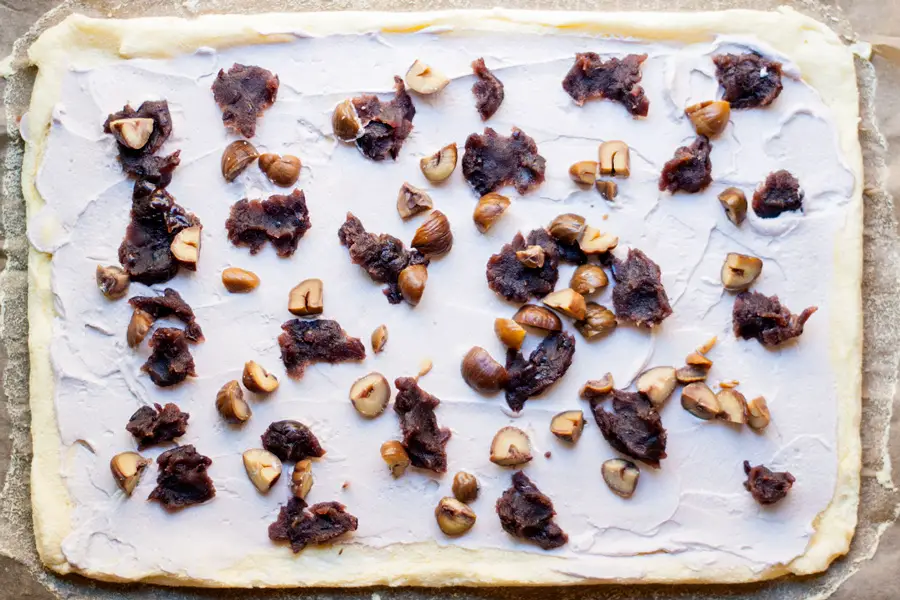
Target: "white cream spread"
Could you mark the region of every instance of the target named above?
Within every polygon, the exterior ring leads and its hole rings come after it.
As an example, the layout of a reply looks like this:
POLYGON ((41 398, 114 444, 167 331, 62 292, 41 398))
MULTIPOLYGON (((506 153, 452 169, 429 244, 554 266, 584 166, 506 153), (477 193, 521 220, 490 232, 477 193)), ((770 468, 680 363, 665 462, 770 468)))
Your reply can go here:
MULTIPOLYGON (((75 511, 62 553, 75 568, 126 578, 153 572, 204 580, 248 557, 291 552, 267 539, 267 528, 290 493, 283 480, 266 496, 255 491, 240 458, 274 419, 298 419, 312 428, 328 452, 315 466, 311 502, 339 500, 359 519, 359 530, 338 543, 382 548, 417 542, 542 553, 502 531, 493 506, 513 472, 488 462, 490 440, 499 428, 514 423, 531 435, 535 458, 524 470, 553 501, 570 544, 550 553, 567 559, 558 569, 578 578, 641 578, 649 554, 678 554, 698 575, 709 565, 762 571, 800 556, 812 539, 814 519, 833 499, 838 468, 836 380, 829 367, 833 238, 844 225, 856 181, 842 162, 828 108, 789 64, 781 96, 767 109, 734 111, 726 132, 712 144, 713 184, 702 194, 673 196, 656 190, 662 164, 694 136, 683 107, 719 95, 710 54, 764 47, 745 37, 686 46, 571 35, 429 33, 303 37, 286 44, 206 50, 170 59, 137 59, 89 68, 72 67, 65 77, 36 184, 47 205, 30 223, 34 247, 54 251, 52 280, 58 308, 52 349, 63 474, 75 511), (516 310, 486 287, 485 262, 518 232, 540 227, 562 212, 580 212, 593 225, 620 236, 620 252, 638 247, 658 263, 675 313, 651 333, 623 325, 605 339, 588 343, 577 332, 574 363, 560 383, 512 417, 502 396, 483 397, 469 390, 459 375, 461 357, 475 344, 502 360, 504 349, 493 334, 493 321, 516 310), (175 131, 161 152, 182 151, 169 192, 204 223, 200 268, 154 288, 175 287, 195 310, 207 341, 192 347, 198 377, 172 389, 159 389, 139 370, 150 350, 127 348, 124 335, 131 311, 125 301, 109 302, 95 289, 95 265, 113 264, 128 221, 132 185, 116 161, 115 142, 101 130, 107 114, 152 98, 168 100, 175 131), (765 434, 696 419, 680 407, 677 393, 660 413, 668 432, 667 457, 658 471, 644 466, 637 492, 629 501, 613 495, 601 480, 600 464, 616 454, 600 434, 577 390, 587 380, 609 372, 622 387, 649 365, 680 365, 690 350, 717 335, 710 382, 737 379, 746 396, 764 395, 773 415, 765 434), (228 242, 223 224, 234 201, 280 193, 253 165, 231 185, 220 176, 220 154, 235 136, 225 130, 209 87, 217 71, 235 62, 266 67, 282 81, 277 102, 260 121, 253 143, 262 151, 297 154, 312 224, 292 259, 279 259, 270 246, 255 257, 228 242), (387 232, 409 241, 422 218, 403 223, 395 211, 396 192, 404 181, 426 188, 452 225, 456 244, 448 256, 433 262, 420 306, 392 305, 339 243, 336 231, 350 210, 374 233, 387 232), (181 440, 214 460, 209 472, 218 490, 213 501, 172 514, 145 499, 155 484, 156 466, 151 467, 130 499, 117 488, 107 466, 113 454, 136 447, 124 424, 140 405, 173 401, 192 416, 181 440), (454 141, 459 145, 487 125, 506 135, 514 125, 533 137, 547 162, 546 182, 523 198, 506 189, 514 203, 488 235, 479 234, 470 220, 476 198, 458 169, 445 185, 429 185, 418 168, 419 159, 454 141), (435 366, 420 385, 442 400, 436 418, 454 433, 448 445, 449 473, 442 477, 413 470, 394 481, 378 454, 382 441, 399 438, 398 420, 392 410, 371 421, 358 417, 347 397, 351 382, 372 370, 393 378, 413 374, 427 357, 435 366), (363 93, 387 93, 416 57, 444 71, 453 81, 436 97, 416 97, 415 129, 395 162, 373 162, 331 136, 330 115, 337 101, 363 93), (277 342, 290 288, 309 276, 324 280, 325 314, 364 342, 380 323, 390 331, 386 351, 357 364, 313 365, 299 382, 285 376, 277 342), (766 262, 755 290, 776 295, 793 311, 819 306, 799 341, 775 350, 735 338, 731 330, 732 295, 722 291, 718 270, 729 251, 756 254, 766 262), (635 120, 617 103, 593 100, 578 108, 560 85, 579 50, 610 56, 647 52, 642 83, 650 100, 649 117, 635 120), (739 186, 749 195, 769 172, 782 168, 796 175, 805 193, 804 212, 732 226, 715 197, 724 187, 739 186), (599 141, 621 139, 631 146, 632 171, 613 204, 571 182, 566 171, 574 161, 595 159, 599 141), (214 409, 215 392, 252 358, 279 376, 281 388, 269 397, 250 396, 254 417, 241 428, 225 425, 214 409), (464 537, 448 540, 438 529, 432 512, 458 470, 472 471, 481 483, 476 526, 464 537), (742 487, 744 459, 793 473, 798 481, 786 500, 771 508, 760 508, 742 487), (496 115, 483 124, 474 107, 470 62, 480 56, 505 85, 505 99, 496 115), (553 413, 582 408, 589 422, 579 443, 570 448, 548 431, 553 413), (251 269, 263 280, 256 292, 234 296, 223 289, 219 275, 228 265, 251 269)), ((573 267, 562 266, 559 288, 567 283, 573 267)), ((155 291, 134 283, 132 296, 155 291)), ((612 304, 608 289, 596 301, 612 304)), ((166 448, 145 451, 153 459, 166 448)))

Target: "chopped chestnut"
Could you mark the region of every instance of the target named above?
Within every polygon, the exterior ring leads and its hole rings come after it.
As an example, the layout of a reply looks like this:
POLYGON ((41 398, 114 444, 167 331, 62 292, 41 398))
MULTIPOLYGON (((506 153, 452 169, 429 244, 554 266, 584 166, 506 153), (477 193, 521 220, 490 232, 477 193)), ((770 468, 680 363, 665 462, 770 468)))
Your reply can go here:
POLYGON ((444 497, 440 501, 435 510, 436 519, 439 527, 444 534, 451 536, 456 536, 464 534, 474 526, 476 519, 476 514, 465 504, 453 497, 444 497))
POLYGON ((418 305, 424 292, 428 276, 427 268, 421 264, 415 264, 407 267, 400 271, 397 282, 400 293, 403 299, 412 306, 418 305))
POLYGON ((610 334, 617 328, 617 320, 615 314, 605 307, 593 302, 588 302, 585 306, 585 314, 583 319, 576 322, 575 327, 585 339, 592 339, 610 334))
POLYGON ((652 368, 646 371, 639 376, 636 382, 636 387, 637 391, 646 396, 654 407, 659 409, 671 395, 674 391, 677 384, 676 371, 673 367, 660 366, 652 368))
POLYGON ((232 293, 247 293, 254 290, 260 283, 259 277, 253 272, 235 267, 229 267, 222 271, 222 281, 225 288, 232 293))
POLYGON ((579 242, 579 246, 582 252, 586 254, 606 254, 618 245, 618 237, 609 233, 604 233, 594 227, 586 226, 579 242))
POLYGON ((153 461, 146 459, 136 452, 126 451, 115 455, 110 462, 110 469, 117 484, 127 496, 131 496, 146 469, 153 461))
POLYGON ((790 472, 775 472, 762 465, 751 467, 749 461, 744 461, 744 470, 748 480, 743 485, 760 505, 771 505, 783 499, 791 489, 796 480, 790 472))
POLYGON ((495 318, 494 330, 497 336, 503 344, 509 348, 516 349, 520 349, 526 336, 526 330, 518 323, 514 319, 495 318))
POLYGON ((266 153, 258 156, 258 164, 260 168, 270 181, 281 187, 289 187, 295 184, 299 178, 302 165, 301 160, 295 156, 289 155, 280 155, 272 153, 266 153))
POLYGON ((604 270, 599 266, 592 264, 587 264, 577 267, 570 281, 569 287, 583 296, 591 295, 600 290, 607 287, 609 282, 608 278, 604 270))
POLYGON ((555 313, 543 307, 531 304, 526 304, 519 309, 511 319, 516 323, 522 326, 527 326, 532 327, 550 332, 562 330, 562 321, 555 313))
POLYGON ((456 168, 458 157, 457 146, 455 142, 443 147, 436 154, 420 159, 420 168, 424 176, 432 183, 440 183, 448 179, 456 168))
POLYGON ((580 161, 571 165, 569 169, 570 178, 577 183, 587 185, 592 185, 595 183, 599 166, 597 162, 593 161, 580 161))
POLYGON ((376 371, 356 380, 350 388, 349 397, 354 407, 360 415, 366 418, 375 418, 384 412, 390 400, 391 392, 390 384, 384 376, 376 371))
POLYGON ((383 351, 388 339, 388 331, 386 325, 382 324, 377 327, 373 332, 371 336, 371 344, 374 353, 379 353, 383 351))
POLYGON ((480 197, 473 214, 473 220, 478 230, 482 233, 486 233, 504 213, 511 203, 508 197, 492 192, 480 197))
POLYGON ((393 477, 398 478, 404 474, 406 470, 410 465, 410 457, 401 443, 395 440, 391 440, 382 444, 380 451, 382 458, 386 462, 393 477))
POLYGON ((738 390, 726 388, 716 394, 716 398, 719 404, 720 411, 717 417, 730 423, 742 425, 748 422, 748 407, 745 397, 738 390))
POLYGON ((721 277, 722 283, 725 289, 731 291, 743 291, 750 287, 759 276, 763 266, 763 262, 760 258, 737 253, 729 253, 726 257, 721 270, 721 277))
POLYGON ((292 314, 299 316, 311 316, 320 314, 324 311, 323 296, 323 283, 321 279, 313 278, 311 279, 306 279, 290 290, 288 304, 288 311, 292 314))
POLYGON ((470 387, 479 392, 488 394, 502 390, 508 380, 507 369, 493 359, 485 349, 475 346, 467 353, 462 361, 461 370, 462 377, 470 387))
POLYGON ((612 392, 614 388, 614 381, 611 373, 606 373, 601 379, 595 380, 589 380, 584 384, 580 390, 580 396, 584 399, 589 399, 587 400, 602 398, 606 396, 612 392))
POLYGON ((681 402, 683 408, 696 417, 704 420, 708 420, 717 417, 721 414, 721 407, 716 396, 708 386, 702 382, 689 383, 682 391, 681 402))
POLYGON ((630 151, 628 146, 625 142, 619 141, 608 141, 600 144, 598 152, 599 164, 599 173, 603 175, 628 178, 630 175, 630 151))
POLYGON ((720 101, 706 101, 689 106, 685 109, 685 113, 692 123, 697 134, 705 136, 709 138, 715 138, 724 130, 728 123, 730 116, 730 104, 726 101, 722 100, 720 101))
POLYGON ((516 254, 517 259, 527 268, 542 268, 545 260, 545 254, 543 248, 538 245, 531 245, 533 246, 528 246, 523 250, 517 251, 516 254))
POLYGON ((412 241, 410 245, 428 258, 444 254, 452 248, 453 238, 448 218, 440 210, 434 210, 416 231, 412 241))
POLYGON ((224 151, 221 160, 221 171, 223 176, 226 181, 231 182, 235 179, 255 160, 259 157, 259 153, 253 145, 245 140, 237 140, 228 145, 224 151))
POLYGON ((472 502, 477 498, 479 490, 479 485, 476 477, 468 472, 460 471, 454 477, 452 484, 452 490, 455 498, 461 502, 468 504, 472 502))
POLYGON ((550 430, 555 436, 564 441, 572 443, 577 442, 581 435, 585 424, 583 412, 580 410, 569 410, 557 414, 551 419, 550 426, 550 430))
POLYGON ((244 366, 242 376, 242 381, 245 387, 252 392, 268 394, 274 391, 278 388, 279 384, 277 377, 267 371, 255 361, 247 361, 244 366))
POLYGON ((512 426, 508 426, 500 429, 493 438, 490 451, 490 462, 503 466, 516 466, 532 461, 531 447, 529 439, 526 433, 520 429, 512 426))
POLYGON ((296 463, 292 472, 290 484, 290 488, 293 496, 301 499, 305 499, 311 490, 314 483, 314 479, 312 471, 312 461, 307 458, 296 463))
POLYGON ((136 307, 128 324, 126 335, 126 341, 130 347, 135 347, 139 346, 151 328, 155 320, 154 317, 147 312, 136 307))
POLYGON ((267 493, 281 476, 282 472, 282 463, 274 454, 266 450, 260 448, 256 448, 245 451, 242 456, 245 469, 249 478, 258 491, 262 493, 267 493))
POLYGON ((718 199, 726 213, 727 218, 736 226, 740 226, 746 217, 748 206, 745 194, 742 190, 734 187, 729 187, 718 195, 718 199))
POLYGON ((562 313, 576 320, 580 321, 586 318, 587 309, 585 301, 582 295, 570 288, 566 288, 547 295, 541 300, 545 305, 562 313))
POLYGON ((764 397, 760 396, 750 400, 747 404, 748 415, 747 422, 751 428, 757 431, 762 431, 770 424, 770 412, 764 397))
POLYGON ((617 458, 605 461, 601 466, 601 470, 604 481, 613 492, 623 498, 631 498, 634 493, 638 483, 640 474, 640 470, 636 464, 628 460, 617 458))
POLYGON ((122 268, 115 266, 104 266, 98 265, 96 269, 96 281, 101 293, 109 299, 117 299, 121 298, 127 294, 130 284, 130 279, 128 273, 122 268))
POLYGON ((135 150, 139 150, 146 146, 155 126, 154 118, 144 118, 136 117, 134 118, 124 118, 113 120, 108 122, 108 127, 115 136, 118 141, 129 148, 135 150))
POLYGON ((579 243, 585 230, 586 224, 584 217, 571 213, 558 215, 548 226, 548 230, 551 236, 560 241, 568 244, 579 243))
POLYGON ((409 68, 405 77, 406 85, 412 90, 423 95, 430 95, 440 91, 449 84, 450 80, 441 72, 418 60, 416 60, 409 68))
POLYGON ((343 142, 353 143, 361 134, 364 126, 360 119, 356 109, 353 103, 349 98, 336 105, 332 117, 332 125, 333 131, 336 137, 343 142))
POLYGON ((612 202, 616 199, 618 192, 618 186, 616 182, 608 180, 604 180, 598 179, 595 183, 595 188, 605 200, 612 202))
POLYGON ((397 203, 397 210, 400 217, 405 220, 430 209, 434 206, 430 196, 425 191, 415 187, 405 181, 398 192, 397 203))
POLYGON ((307 426, 297 421, 291 420, 284 420, 271 423, 261 437, 263 447, 281 460, 296 462, 308 458, 318 458, 324 456, 326 452, 321 446, 317 438, 307 426))
POLYGON ((225 384, 217 393, 215 406, 217 410, 223 418, 232 423, 239 423, 246 422, 251 417, 252 413, 251 408, 244 398, 243 392, 237 380, 232 380, 225 384))

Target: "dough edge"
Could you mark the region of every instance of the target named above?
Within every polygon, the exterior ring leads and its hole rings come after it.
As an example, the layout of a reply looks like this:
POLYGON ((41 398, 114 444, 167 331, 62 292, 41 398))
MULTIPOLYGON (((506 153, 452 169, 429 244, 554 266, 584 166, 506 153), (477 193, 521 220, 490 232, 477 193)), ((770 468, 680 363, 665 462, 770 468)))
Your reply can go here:
POLYGON ((109 21, 73 15, 43 33, 29 50, 29 60, 39 68, 28 116, 32 140, 27 145, 21 176, 29 218, 45 204, 34 185, 64 73, 69 63, 97 65, 137 57, 159 58, 192 52, 196 49, 294 41, 297 32, 319 35, 362 32, 411 33, 427 29, 554 33, 572 32, 686 42, 709 41, 718 34, 753 35, 798 65, 804 81, 815 89, 832 112, 842 157, 857 179, 844 224, 834 241, 835 280, 828 296, 836 308, 831 317, 831 367, 837 377, 838 425, 838 475, 832 503, 814 520, 815 533, 802 556, 764 570, 718 567, 699 569, 668 553, 643 556, 637 576, 598 579, 574 571, 568 559, 551 555, 488 549, 472 550, 426 542, 375 549, 347 542, 335 547, 311 547, 294 556, 283 544, 212 573, 134 571, 124 577, 69 564, 61 545, 71 529, 72 504, 61 473, 63 454, 56 420, 50 348, 55 311, 51 286, 51 256, 29 248, 29 326, 31 430, 34 454, 31 479, 34 528, 38 552, 45 566, 59 574, 74 573, 106 581, 142 581, 166 585, 222 587, 368 586, 372 585, 469 586, 616 583, 736 583, 765 580, 788 574, 804 575, 825 571, 833 560, 847 552, 857 523, 861 464, 862 278, 863 178, 862 153, 858 138, 858 94, 853 54, 824 24, 784 6, 773 12, 742 10, 690 13, 534 11, 498 9, 405 13, 371 12, 210 15, 188 20, 168 17, 109 21))

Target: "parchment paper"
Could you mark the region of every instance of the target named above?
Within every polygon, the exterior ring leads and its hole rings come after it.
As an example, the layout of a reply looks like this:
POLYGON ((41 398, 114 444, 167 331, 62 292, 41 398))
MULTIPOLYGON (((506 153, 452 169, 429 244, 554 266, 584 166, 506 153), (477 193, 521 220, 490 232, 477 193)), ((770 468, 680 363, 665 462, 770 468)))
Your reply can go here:
POLYGON ((490 7, 610 10, 706 10, 735 7, 770 9, 784 3, 776 0, 739 0, 707 2, 700 0, 602 0, 589 2, 577 0, 411 0, 70 0, 43 17, 59 0, 0 0, 0 57, 13 52, 7 60, 0 59, 0 76, 5 76, 5 115, 0 112, 0 157, 6 156, 0 200, 0 240, 6 239, 0 263, 0 362, 3 373, 0 415, 0 598, 22 600, 64 598, 136 599, 261 598, 268 600, 300 597, 333 600, 515 599, 536 600, 551 597, 561 600, 614 599, 776 599, 900 600, 900 526, 893 524, 900 510, 900 493, 892 485, 891 464, 900 464, 900 426, 889 430, 893 406, 900 406, 897 387, 900 350, 900 246, 898 242, 898 210, 891 197, 900 197, 900 153, 891 160, 887 150, 900 142, 900 4, 875 0, 816 3, 810 0, 792 1, 793 7, 830 25, 865 56, 872 50, 872 60, 857 59, 857 76, 862 94, 860 135, 865 159, 865 264, 864 287, 865 335, 863 394, 863 471, 860 522, 851 552, 822 576, 790 579, 743 586, 696 586, 664 587, 617 586, 502 590, 497 588, 440 590, 392 589, 277 591, 270 592, 173 589, 142 585, 123 586, 102 584, 75 577, 57 577, 41 570, 33 541, 28 484, 30 463, 29 419, 27 385, 27 246, 23 203, 18 179, 22 146, 17 120, 27 108, 34 73, 25 68, 25 49, 41 31, 73 12, 114 17, 157 15, 188 16, 211 12, 254 12, 284 10, 348 9, 399 10, 490 7))

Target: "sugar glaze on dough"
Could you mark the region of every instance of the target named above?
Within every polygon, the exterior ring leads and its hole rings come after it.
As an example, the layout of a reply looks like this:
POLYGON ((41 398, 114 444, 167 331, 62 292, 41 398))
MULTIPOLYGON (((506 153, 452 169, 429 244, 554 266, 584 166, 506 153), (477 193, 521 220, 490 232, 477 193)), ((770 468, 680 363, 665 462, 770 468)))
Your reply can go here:
MULTIPOLYGON (((818 92, 837 131, 840 156, 856 179, 844 222, 833 241, 835 277, 827 299, 833 309, 828 323, 817 324, 829 330, 831 369, 835 374, 838 422, 837 441, 838 472, 833 499, 812 525, 816 530, 804 553, 786 564, 771 565, 763 570, 716 566, 697 567, 686 564, 676 552, 643 556, 639 568, 624 577, 594 578, 572 569, 565 558, 548 554, 492 549, 473 549, 427 542, 396 544, 381 548, 345 542, 340 557, 334 547, 311 548, 296 556, 278 545, 261 555, 251 554, 215 573, 198 576, 185 569, 156 569, 124 576, 70 564, 61 546, 72 529, 73 507, 64 477, 62 443, 54 403, 54 373, 50 359, 54 305, 51 287, 51 256, 32 248, 29 257, 29 303, 33 453, 32 494, 37 545, 44 564, 58 573, 76 572, 103 580, 141 580, 163 584, 217 587, 244 586, 476 585, 559 584, 609 582, 740 582, 821 571, 847 550, 856 524, 860 463, 859 441, 861 360, 862 160, 857 135, 857 93, 852 56, 835 34, 821 24, 786 8, 777 12, 735 11, 700 13, 588 13, 493 10, 420 13, 330 13, 203 17, 193 20, 154 18, 124 21, 73 16, 43 34, 30 50, 30 58, 39 68, 27 124, 30 135, 22 174, 30 226, 44 203, 35 185, 54 106, 60 97, 63 77, 70 64, 100 66, 131 58, 164 58, 208 48, 215 49, 295 41, 297 35, 460 31, 542 33, 575 33, 681 43, 709 42, 719 35, 754 37, 797 66, 804 81, 818 92)), ((362 520, 367 515, 364 501, 349 507, 362 520)), ((479 522, 497 518, 490 511, 481 509, 479 522)), ((664 109, 661 98, 651 98, 657 110, 664 109)), ((33 242, 43 234, 32 230, 29 234, 33 242)))

